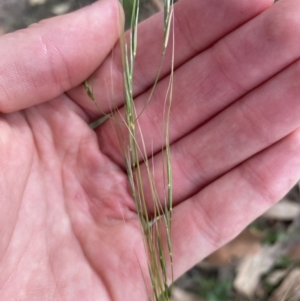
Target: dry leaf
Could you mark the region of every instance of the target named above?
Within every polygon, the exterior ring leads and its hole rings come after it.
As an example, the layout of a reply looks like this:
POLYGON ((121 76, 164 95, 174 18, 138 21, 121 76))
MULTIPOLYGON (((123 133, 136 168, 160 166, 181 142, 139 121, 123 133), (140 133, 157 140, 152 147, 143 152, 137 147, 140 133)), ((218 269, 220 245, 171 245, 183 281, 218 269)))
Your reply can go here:
POLYGON ((285 279, 279 287, 277 288, 269 299, 269 301, 282 301, 291 300, 295 301, 300 300, 300 268, 295 268, 297 269, 292 270, 285 279))
POLYGON ((187 292, 177 287, 173 287, 172 292, 172 297, 171 301, 204 301, 204 300, 197 296, 193 294, 187 292))
POLYGON ((296 216, 300 214, 300 204, 287 200, 284 199, 275 205, 263 214, 264 217, 268 219, 272 219, 284 221, 289 221, 293 220, 296 216))

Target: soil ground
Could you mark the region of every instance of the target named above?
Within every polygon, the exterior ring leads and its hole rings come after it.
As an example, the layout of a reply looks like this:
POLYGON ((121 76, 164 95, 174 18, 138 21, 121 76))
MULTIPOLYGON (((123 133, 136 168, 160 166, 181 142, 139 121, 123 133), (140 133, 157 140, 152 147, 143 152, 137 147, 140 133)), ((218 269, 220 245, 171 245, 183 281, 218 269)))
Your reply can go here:
MULTIPOLYGON (((97 0, 0 0, 0 33, 8 32, 27 27, 29 25, 45 18, 69 12, 92 3, 97 0)), ((161 8, 161 0, 141 0, 141 19, 145 19, 156 12, 161 8)))

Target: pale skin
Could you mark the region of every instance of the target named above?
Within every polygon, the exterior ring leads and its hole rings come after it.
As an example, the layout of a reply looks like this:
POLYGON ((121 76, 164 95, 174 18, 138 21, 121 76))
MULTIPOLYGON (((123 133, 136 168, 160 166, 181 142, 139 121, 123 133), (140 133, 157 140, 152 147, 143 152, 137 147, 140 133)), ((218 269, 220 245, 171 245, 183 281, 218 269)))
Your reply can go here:
MULTIPOLYGON (((116 45, 113 57, 109 55, 119 36, 119 12, 116 1, 104 0, 70 15, 44 21, 28 29, 0 37, 0 88, 0 233, 0 300, 121 301, 127 300, 136 301, 148 300, 141 272, 146 273, 144 251, 137 217, 129 190, 123 163, 110 121, 94 131, 87 125, 100 114, 85 93, 82 82, 91 75, 96 99, 103 111, 108 112, 111 105, 122 108, 121 66, 116 45)), ((170 134, 174 182, 173 241, 175 278, 234 237, 253 220, 276 202, 296 183, 300 176, 300 88, 299 84, 300 66, 298 59, 300 55, 300 3, 295 0, 282 0, 273 6, 271 0, 218 0, 212 1, 180 0, 175 11, 176 39, 174 101, 171 116, 170 134)), ((157 16, 141 25, 135 84, 136 108, 143 106, 156 75, 161 49, 161 16, 157 16)), ((154 151, 158 193, 162 196, 160 151, 161 147, 161 104, 168 80, 170 56, 169 51, 163 71, 164 78, 158 85, 157 92, 140 120, 149 157, 154 151)), ((150 214, 152 209, 150 200, 148 206, 150 214)))

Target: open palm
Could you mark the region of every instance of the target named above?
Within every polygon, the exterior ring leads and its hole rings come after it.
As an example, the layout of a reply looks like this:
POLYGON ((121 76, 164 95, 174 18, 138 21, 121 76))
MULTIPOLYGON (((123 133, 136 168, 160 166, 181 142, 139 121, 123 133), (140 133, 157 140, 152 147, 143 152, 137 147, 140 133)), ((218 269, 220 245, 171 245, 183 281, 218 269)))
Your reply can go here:
MULTIPOLYGON (((88 124, 100 114, 85 93, 81 83, 92 74, 95 95, 101 109, 108 112, 111 106, 119 106, 122 113, 122 98, 121 69, 117 45, 112 55, 108 55, 118 38, 119 18, 117 5, 115 1, 103 0, 96 4, 69 15, 45 21, 28 29, 1 37, 0 130, 0 300, 69 300, 134 301, 147 300, 144 275, 147 269, 139 224, 118 145, 111 122, 107 122, 94 132, 88 124)), ((170 137, 174 175, 174 212, 172 234, 176 277, 239 233, 244 227, 286 193, 300 176, 300 157, 298 153, 300 142, 299 62, 300 44, 298 40, 300 25, 298 18, 300 6, 297 0, 283 0, 271 7, 272 1, 251 0, 213 1, 183 0, 176 5, 175 14, 176 55, 175 60, 174 99, 171 115, 170 137)), ((140 25, 139 55, 137 61, 135 94, 137 110, 145 105, 159 65, 162 36, 160 15, 140 25)), ((168 52, 156 93, 140 120, 149 157, 154 153, 154 167, 158 193, 163 198, 161 166, 162 104, 167 85, 171 56, 168 52)), ((152 209, 150 201, 148 207, 150 214, 152 209)))

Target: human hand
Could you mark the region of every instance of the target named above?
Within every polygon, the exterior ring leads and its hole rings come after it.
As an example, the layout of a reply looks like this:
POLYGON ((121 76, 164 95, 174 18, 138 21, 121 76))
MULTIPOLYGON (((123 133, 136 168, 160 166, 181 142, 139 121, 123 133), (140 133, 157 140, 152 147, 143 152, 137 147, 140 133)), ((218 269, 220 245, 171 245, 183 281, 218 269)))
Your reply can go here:
MULTIPOLYGON (((114 300, 148 300, 142 273, 148 275, 138 220, 130 194, 119 148, 112 134, 112 122, 107 122, 93 132, 87 124, 99 116, 98 110, 88 98, 81 83, 92 74, 95 97, 102 110, 108 112, 111 106, 122 106, 121 66, 117 47, 113 55, 105 59, 118 37, 118 11, 116 2, 105 0, 72 14, 45 21, 26 30, 1 37, 0 130, 1 134, 0 161, 1 170, 0 197, 1 245, 0 300, 114 300)), ((174 203, 172 233, 175 277, 233 238, 250 222, 268 208, 289 190, 300 176, 298 149, 299 145, 298 59, 299 5, 296 0, 282 0, 270 8, 272 0, 214 1, 182 0, 175 6, 176 44, 174 91, 170 133, 173 171, 174 203)), ((162 38, 157 15, 140 26, 139 51, 137 61, 135 93, 137 109, 143 107, 159 65, 162 38)), ((154 152, 155 171, 158 193, 162 195, 160 167, 162 106, 170 63, 169 52, 163 70, 164 79, 158 84, 156 93, 140 119, 149 156, 154 152)))

